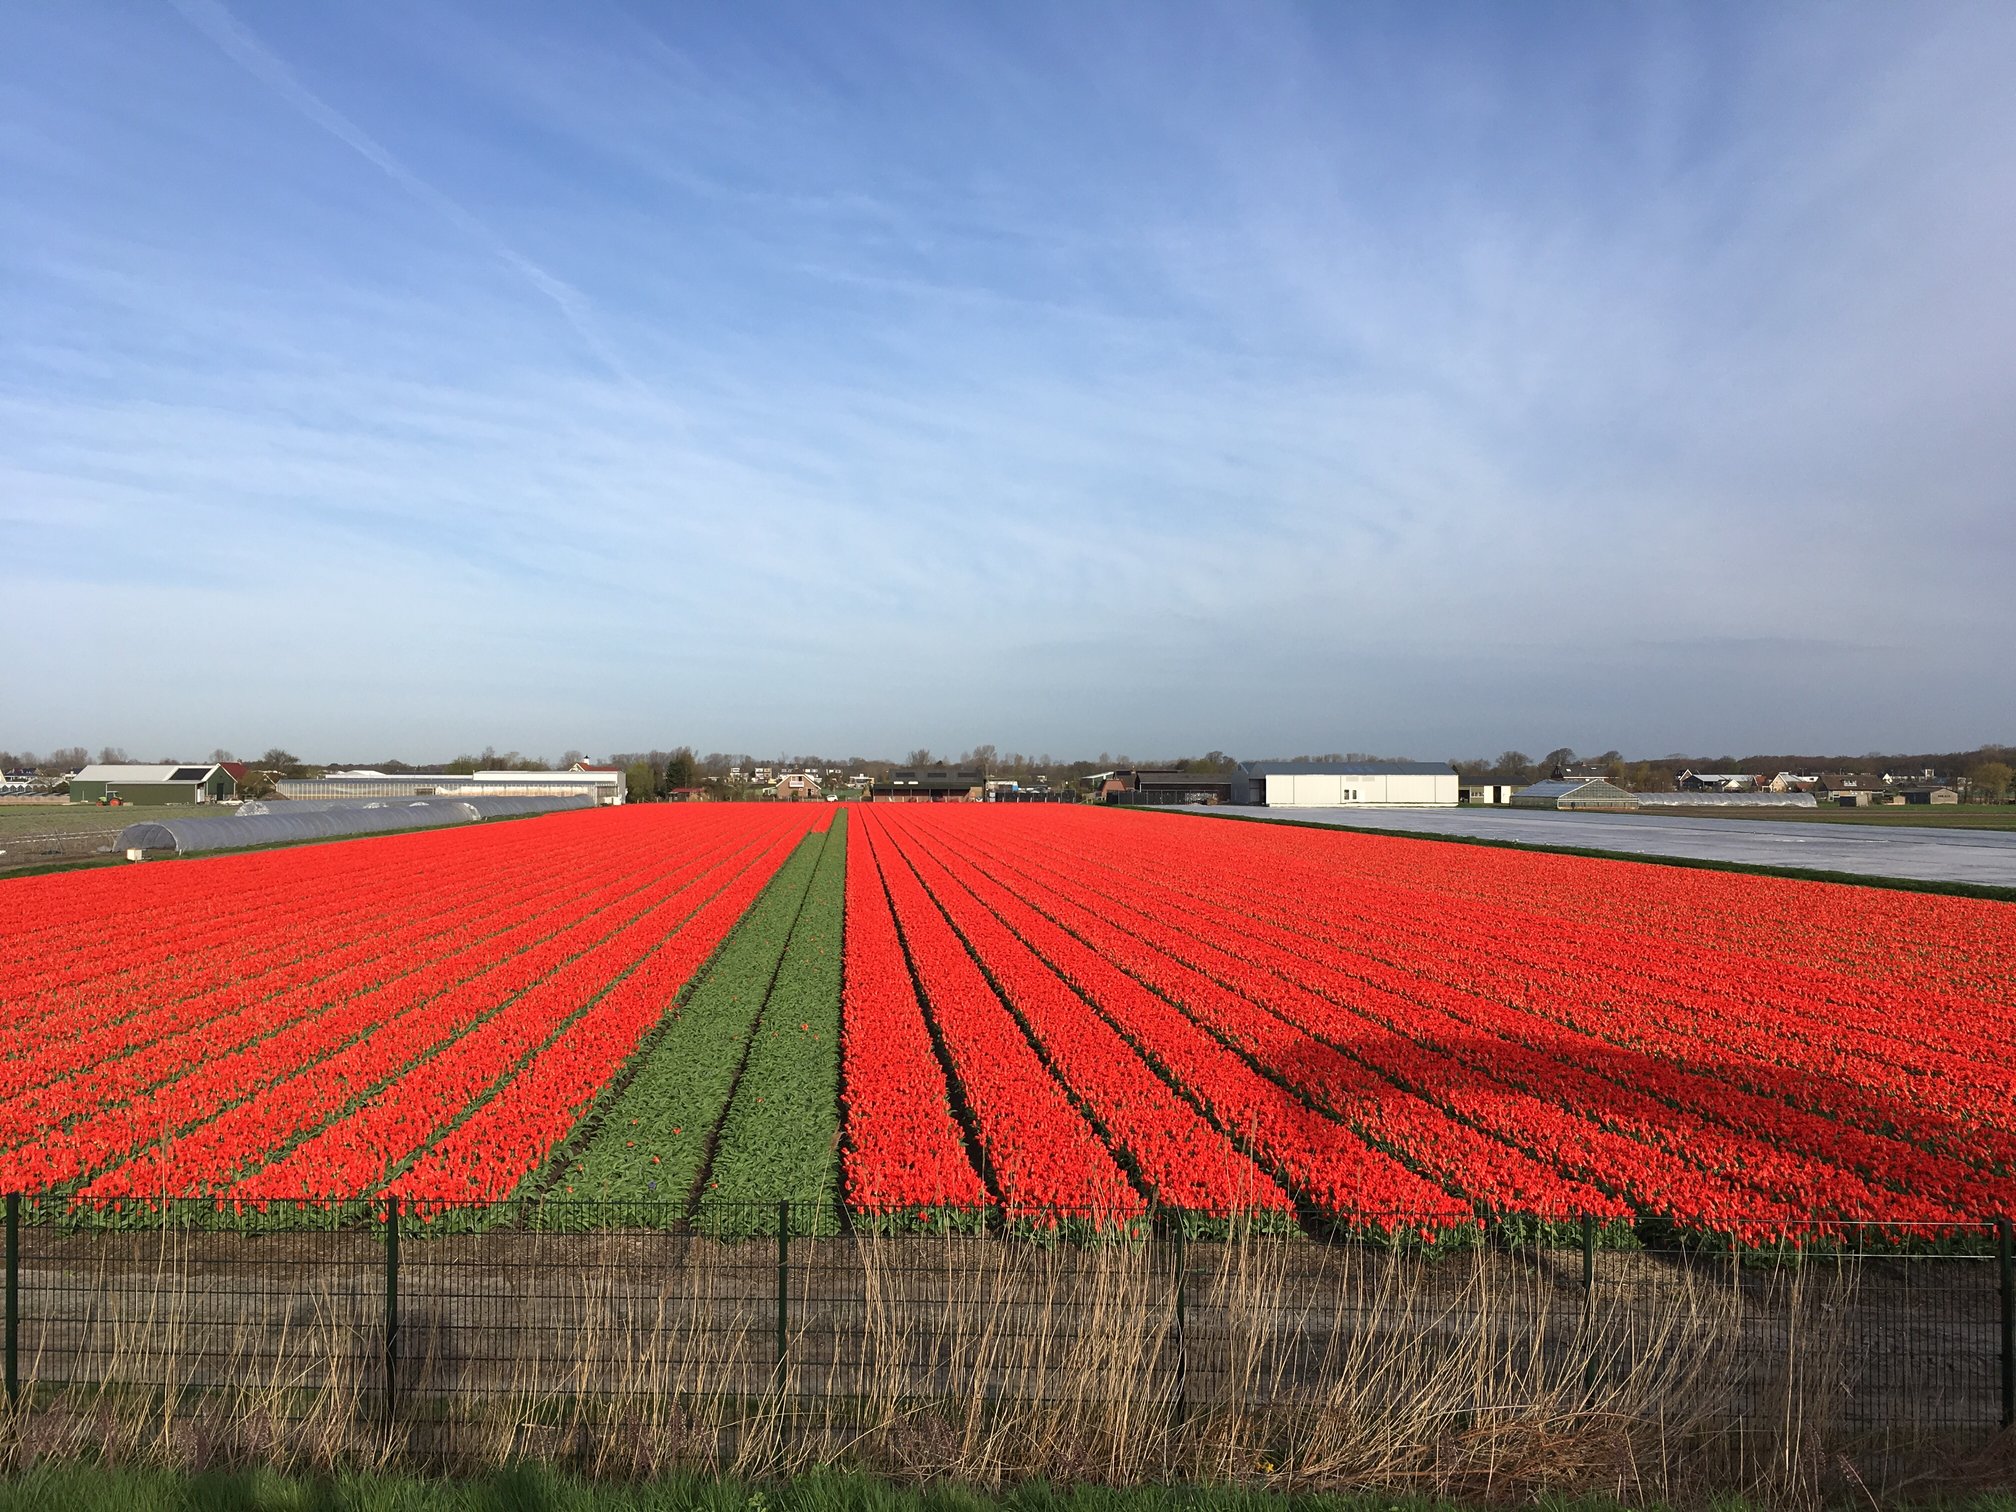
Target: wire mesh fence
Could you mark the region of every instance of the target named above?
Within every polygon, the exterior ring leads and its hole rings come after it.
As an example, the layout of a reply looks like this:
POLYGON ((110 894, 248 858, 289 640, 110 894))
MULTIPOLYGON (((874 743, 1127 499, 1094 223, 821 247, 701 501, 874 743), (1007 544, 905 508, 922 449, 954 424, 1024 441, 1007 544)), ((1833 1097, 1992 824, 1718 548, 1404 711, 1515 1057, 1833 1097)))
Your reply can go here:
POLYGON ((116 832, 98 830, 94 831, 0 836, 0 873, 11 869, 53 865, 69 862, 106 859, 123 855, 116 832))
POLYGON ((34 1452, 221 1443, 319 1460, 398 1452, 488 1463, 529 1452, 622 1467, 803 1462, 863 1452, 878 1461, 1130 1475, 1179 1461, 1193 1473, 1236 1473, 1293 1443, 1299 1462, 1353 1475, 1394 1468, 1396 1455, 1500 1453, 1494 1434, 1564 1423, 1742 1463, 1878 1443, 1899 1467, 1987 1443, 2014 1411, 2009 1231, 1990 1223, 1913 1234, 1838 1223, 1764 1247, 1502 1221, 1463 1243, 1410 1243, 1385 1231, 1316 1239, 1219 1223, 1204 1232, 1168 1213, 1113 1231, 857 1223, 821 1204, 687 1210, 575 1201, 410 1212, 384 1200, 227 1210, 212 1202, 163 1202, 120 1212, 8 1199, 5 1376, 18 1442, 34 1452))

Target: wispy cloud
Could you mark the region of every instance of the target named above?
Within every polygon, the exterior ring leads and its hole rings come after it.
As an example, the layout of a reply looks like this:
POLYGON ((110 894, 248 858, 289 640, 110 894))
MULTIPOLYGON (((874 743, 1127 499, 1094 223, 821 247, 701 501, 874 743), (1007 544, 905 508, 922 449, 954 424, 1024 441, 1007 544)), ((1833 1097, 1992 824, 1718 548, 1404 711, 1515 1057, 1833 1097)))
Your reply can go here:
POLYGON ((172 0, 181 15, 294 110, 364 158, 414 198, 490 252, 556 308, 582 340, 611 372, 631 383, 636 378, 598 330, 591 307, 582 293, 513 247, 461 203, 412 171, 367 131, 304 85, 288 65, 258 40, 219 0, 172 0))

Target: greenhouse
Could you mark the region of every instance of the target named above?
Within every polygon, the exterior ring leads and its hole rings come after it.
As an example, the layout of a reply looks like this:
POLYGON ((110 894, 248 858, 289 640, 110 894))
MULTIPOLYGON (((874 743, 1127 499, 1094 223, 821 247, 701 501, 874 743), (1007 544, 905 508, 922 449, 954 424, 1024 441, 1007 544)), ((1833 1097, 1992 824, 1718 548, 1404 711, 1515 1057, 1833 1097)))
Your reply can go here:
POLYGON ((298 804, 258 805, 258 810, 221 818, 193 818, 135 823, 122 830, 116 845, 131 858, 148 853, 192 854, 473 823, 488 819, 591 808, 595 800, 585 795, 484 797, 404 803, 298 804))
POLYGON ((1515 807, 1570 810, 1630 811, 1637 808, 1641 795, 1621 788, 1603 779, 1555 779, 1538 782, 1516 792, 1509 801, 1515 807))

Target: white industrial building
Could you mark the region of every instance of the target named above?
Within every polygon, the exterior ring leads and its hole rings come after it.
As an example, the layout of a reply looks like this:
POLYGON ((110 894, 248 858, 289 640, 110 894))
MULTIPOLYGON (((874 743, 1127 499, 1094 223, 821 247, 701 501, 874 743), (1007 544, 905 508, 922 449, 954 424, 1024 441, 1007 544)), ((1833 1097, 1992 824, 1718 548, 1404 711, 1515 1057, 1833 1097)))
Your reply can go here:
POLYGON ((626 774, 616 767, 579 764, 566 771, 493 770, 462 774, 438 773, 387 773, 371 770, 333 771, 319 778, 281 779, 275 784, 278 795, 284 799, 421 798, 494 796, 517 797, 587 795, 603 806, 621 805, 627 798, 626 774))
POLYGON ((1399 761, 1350 762, 1258 761, 1239 763, 1233 774, 1231 802, 1277 807, 1336 807, 1418 805, 1453 806, 1459 802, 1459 777, 1447 763, 1399 761))

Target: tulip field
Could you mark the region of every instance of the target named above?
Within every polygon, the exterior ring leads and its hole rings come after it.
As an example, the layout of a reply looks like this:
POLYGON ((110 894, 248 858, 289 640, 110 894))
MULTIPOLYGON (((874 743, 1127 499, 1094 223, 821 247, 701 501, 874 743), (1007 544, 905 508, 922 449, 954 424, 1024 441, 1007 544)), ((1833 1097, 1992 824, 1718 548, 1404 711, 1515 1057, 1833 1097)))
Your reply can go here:
POLYGON ((565 1221, 629 1226, 794 1204, 838 1224, 1132 1226, 1154 1210, 1289 1229, 1457 1235, 1510 1219, 1767 1239, 1873 1221, 1900 1242, 2016 1210, 2016 909, 2003 903, 1345 833, 1067 806, 774 804, 636 807, 0 883, 0 1187, 75 1211, 124 1210, 169 1195, 227 1207, 392 1195, 435 1212, 540 1198, 565 1221))

